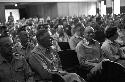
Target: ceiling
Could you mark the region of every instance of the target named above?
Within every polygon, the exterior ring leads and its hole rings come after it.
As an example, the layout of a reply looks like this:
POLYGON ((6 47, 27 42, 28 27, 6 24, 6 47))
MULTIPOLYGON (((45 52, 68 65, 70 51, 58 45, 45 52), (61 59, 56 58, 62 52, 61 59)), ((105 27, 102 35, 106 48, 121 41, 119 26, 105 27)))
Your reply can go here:
POLYGON ((97 2, 99 0, 0 0, 0 2, 97 2))
MULTIPOLYGON (((47 4, 47 2, 4 2, 5 5, 13 5, 17 3, 19 5, 34 5, 43 4, 47 4)), ((2 1, 2 3, 3 3, 3 2, 2 1)))

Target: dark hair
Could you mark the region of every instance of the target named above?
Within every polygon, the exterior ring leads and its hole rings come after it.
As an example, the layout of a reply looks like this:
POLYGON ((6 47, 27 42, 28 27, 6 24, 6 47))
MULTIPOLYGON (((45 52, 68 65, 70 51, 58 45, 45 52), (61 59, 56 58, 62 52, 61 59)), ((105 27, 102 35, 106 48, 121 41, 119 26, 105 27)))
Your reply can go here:
POLYGON ((38 42, 41 41, 40 38, 40 36, 42 36, 47 32, 49 31, 46 29, 41 29, 39 30, 38 30, 36 34, 36 38, 38 42))
POLYGON ((9 33, 7 29, 7 26, 0 26, 0 35, 1 33, 0 37, 9 36, 9 33))
POLYGON ((117 34, 117 27, 115 26, 107 26, 104 33, 105 33, 106 38, 109 38, 117 34))

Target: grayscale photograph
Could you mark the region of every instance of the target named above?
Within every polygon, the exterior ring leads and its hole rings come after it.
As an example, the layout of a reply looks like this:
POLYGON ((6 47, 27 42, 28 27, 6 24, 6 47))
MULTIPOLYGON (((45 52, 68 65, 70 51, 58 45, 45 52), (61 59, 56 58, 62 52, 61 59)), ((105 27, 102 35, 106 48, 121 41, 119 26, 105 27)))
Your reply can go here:
POLYGON ((125 0, 0 0, 0 82, 125 82, 125 0))

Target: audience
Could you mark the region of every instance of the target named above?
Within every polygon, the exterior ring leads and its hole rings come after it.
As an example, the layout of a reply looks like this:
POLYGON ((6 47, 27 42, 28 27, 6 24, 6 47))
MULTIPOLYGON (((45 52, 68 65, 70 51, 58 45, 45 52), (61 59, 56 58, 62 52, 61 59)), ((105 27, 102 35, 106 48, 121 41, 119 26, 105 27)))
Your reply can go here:
POLYGON ((125 80, 123 77, 125 76, 125 67, 124 69, 125 63, 125 49, 124 44, 125 46, 124 35, 124 27, 125 19, 124 14, 118 14, 120 15, 116 15, 110 16, 112 15, 100 16, 102 15, 90 16, 92 15, 77 17, 79 16, 75 16, 69 17, 71 16, 60 17, 54 18, 47 16, 47 18, 44 17, 40 18, 37 17, 31 18, 26 19, 24 18, 15 22, 9 23, 9 22, 4 25, 0 25, 1 29, 0 30, 0 60, 2 63, 0 66, 1 70, 0 75, 0 82, 11 82, 15 81, 22 82, 50 82, 48 81, 57 82, 85 82, 85 80, 88 82, 124 82, 125 80), (80 66, 73 68, 69 71, 68 72, 62 69, 61 62, 58 54, 61 50, 58 44, 58 42, 68 42, 70 46, 71 50, 70 49, 68 53, 70 53, 70 51, 74 51, 77 53, 77 57, 80 64, 80 66), (12 45, 8 45, 7 47, 3 44, 9 43, 7 42, 14 44, 12 45), (7 69, 4 69, 3 70, 3 66, 6 66, 7 69), (12 38, 13 42, 11 42, 9 38, 12 38), (8 69, 8 68, 12 67, 14 69, 8 69), (12 49, 13 52, 11 52, 11 47, 12 49), (4 59, 5 61, 2 60, 4 59), (8 72, 3 72, 6 71, 8 72), (115 78, 114 80, 112 79, 115 78))

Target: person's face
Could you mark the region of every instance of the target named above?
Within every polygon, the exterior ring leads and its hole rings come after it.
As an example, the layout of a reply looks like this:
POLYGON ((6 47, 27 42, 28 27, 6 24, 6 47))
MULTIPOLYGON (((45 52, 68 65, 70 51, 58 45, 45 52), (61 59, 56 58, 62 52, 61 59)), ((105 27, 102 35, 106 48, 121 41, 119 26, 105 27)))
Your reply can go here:
POLYGON ((94 35, 94 30, 92 29, 90 29, 84 32, 84 37, 89 40, 92 40, 93 39, 95 34, 94 35))
POLYGON ((52 38, 49 33, 50 32, 46 32, 44 35, 44 36, 39 37, 41 38, 40 44, 45 47, 47 48, 51 46, 52 46, 52 38))
POLYGON ((10 16, 12 16, 12 12, 10 12, 10 16))
POLYGON ((65 31, 64 30, 63 28, 58 28, 58 33, 61 34, 65 31))
POLYGON ((77 35, 83 37, 84 34, 82 33, 84 33, 84 29, 83 28, 79 28, 76 32, 77 35))
POLYGON ((0 51, 2 55, 2 56, 7 57, 11 57, 13 53, 12 49, 13 45, 13 40, 11 38, 7 37, 8 38, 4 38, 5 40, 4 39, 1 45, 0 51))

